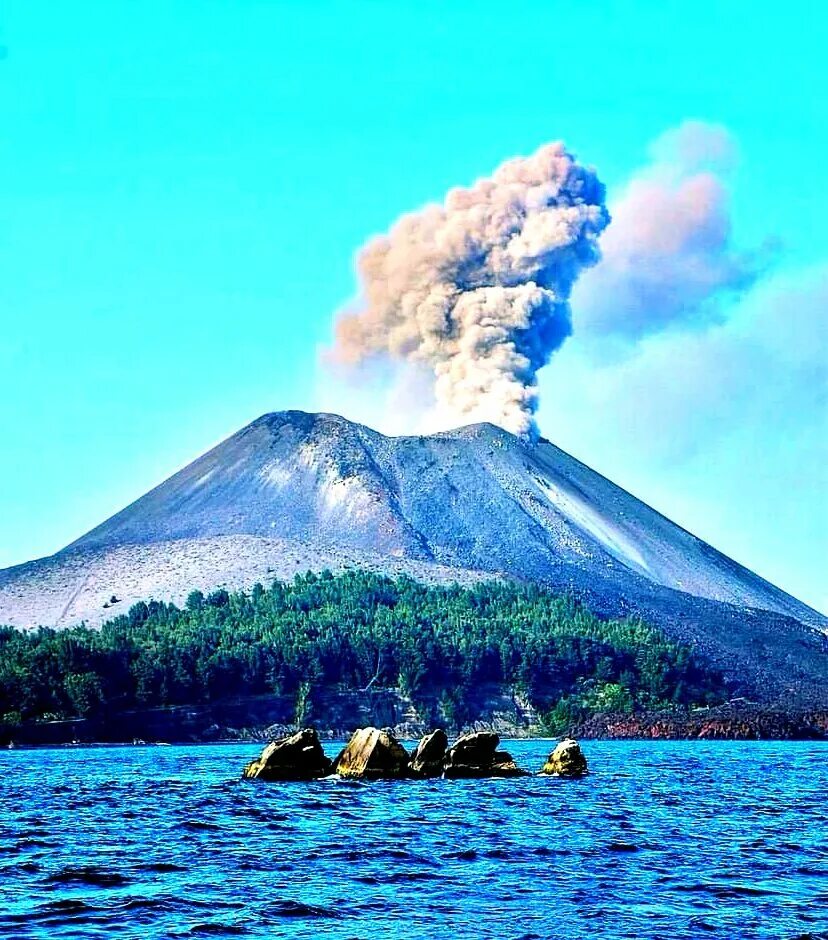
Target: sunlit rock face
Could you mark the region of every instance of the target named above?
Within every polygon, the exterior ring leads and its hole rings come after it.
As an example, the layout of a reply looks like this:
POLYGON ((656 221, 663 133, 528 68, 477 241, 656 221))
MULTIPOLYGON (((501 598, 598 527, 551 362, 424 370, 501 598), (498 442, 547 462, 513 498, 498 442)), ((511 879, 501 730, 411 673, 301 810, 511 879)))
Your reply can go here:
POLYGON ((588 769, 586 759, 578 743, 574 739, 567 738, 559 743, 549 755, 541 771, 541 774, 573 778, 585 775, 588 769))
POLYGON ((367 727, 356 731, 346 746, 333 763, 334 772, 343 777, 372 780, 381 779, 401 779, 408 776, 409 755, 390 730, 367 727))
POLYGON ((331 762, 325 755, 316 731, 308 728, 271 742, 264 749, 259 758, 248 763, 243 770, 243 778, 274 781, 283 780, 310 780, 325 776, 331 772, 331 762))

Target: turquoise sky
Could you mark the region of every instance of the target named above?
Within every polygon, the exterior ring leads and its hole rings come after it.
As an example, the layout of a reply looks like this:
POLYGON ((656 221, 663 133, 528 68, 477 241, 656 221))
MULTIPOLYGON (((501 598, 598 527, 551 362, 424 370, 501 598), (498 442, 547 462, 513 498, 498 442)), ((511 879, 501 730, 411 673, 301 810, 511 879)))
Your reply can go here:
MULTIPOLYGON (((816 284, 828 264, 828 194, 824 157, 828 143, 828 7, 821 3, 705 2, 322 3, 227 0, 117 2, 5 0, 0 10, 2 142, 0 149, 0 394, 2 398, 2 459, 0 463, 0 566, 53 552, 240 426, 267 410, 335 407, 320 389, 319 350, 329 341, 333 312, 355 294, 354 251, 402 213, 489 172, 503 159, 560 137, 616 191, 646 162, 651 141, 688 118, 723 124, 738 143, 740 159, 731 179, 734 238, 749 248, 773 237, 782 245, 774 276, 816 284)), ((699 413, 715 425, 715 445, 707 446, 708 421, 676 416, 688 441, 673 451, 649 445, 640 426, 626 437, 604 405, 557 412, 553 360, 539 418, 543 433, 754 570, 816 606, 827 607, 825 414, 813 413, 819 370, 746 424, 721 425, 716 398, 699 399, 699 413)), ((803 350, 824 342, 825 294, 806 291, 780 313, 803 350)), ((774 382, 774 356, 755 375, 756 386, 774 382)), ((709 380, 701 385, 715 388, 728 364, 716 360, 709 380)))

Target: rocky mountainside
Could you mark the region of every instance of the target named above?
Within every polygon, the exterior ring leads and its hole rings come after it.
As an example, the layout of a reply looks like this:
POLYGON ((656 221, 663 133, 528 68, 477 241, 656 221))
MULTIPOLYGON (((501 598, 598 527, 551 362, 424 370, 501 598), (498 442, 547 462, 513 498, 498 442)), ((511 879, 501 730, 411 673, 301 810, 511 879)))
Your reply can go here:
POLYGON ((192 587, 241 586, 305 570, 354 566, 408 573, 427 581, 469 580, 493 575, 526 579, 578 594, 599 614, 637 612, 675 636, 691 641, 725 669, 748 671, 758 691, 822 697, 828 688, 828 619, 720 553, 545 440, 533 445, 489 424, 476 425, 429 436, 388 437, 337 416, 292 411, 264 415, 53 557, 0 571, 0 623, 64 625, 82 620, 95 624, 141 597, 181 600, 192 587))

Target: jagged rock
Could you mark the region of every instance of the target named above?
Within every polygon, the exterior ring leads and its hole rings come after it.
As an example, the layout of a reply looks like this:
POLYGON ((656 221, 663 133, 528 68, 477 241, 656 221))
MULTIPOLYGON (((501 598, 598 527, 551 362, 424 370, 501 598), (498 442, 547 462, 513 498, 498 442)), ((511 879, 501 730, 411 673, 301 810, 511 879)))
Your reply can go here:
POLYGON ((356 731, 345 748, 334 762, 334 771, 344 777, 368 779, 396 779, 408 776, 409 755, 390 730, 368 727, 356 731))
POLYGON ((521 776, 526 773, 518 768, 511 755, 504 751, 497 751, 499 736, 493 732, 476 732, 461 736, 450 749, 445 759, 444 774, 445 778, 469 778, 521 776))
POLYGON ((437 729, 422 738, 412 754, 410 765, 410 771, 413 776, 427 778, 440 776, 443 772, 448 740, 446 733, 441 729, 437 729))
POLYGON ((511 754, 505 751, 496 751, 494 757, 491 775, 500 777, 523 776, 529 775, 528 771, 523 770, 518 767, 511 754))
POLYGON ((243 771, 243 777, 247 779, 278 780, 309 780, 325 776, 331 773, 331 762, 325 755, 315 729, 307 728, 292 735, 273 741, 266 746, 259 758, 247 764, 243 771))
POLYGON ((499 735, 494 732, 483 731, 464 734, 460 736, 451 747, 448 756, 449 761, 468 764, 486 764, 492 762, 500 740, 499 735))
POLYGON ((578 777, 587 773, 587 762, 577 741, 573 739, 565 739, 556 746, 548 757, 541 771, 542 774, 553 775, 564 777, 578 777))

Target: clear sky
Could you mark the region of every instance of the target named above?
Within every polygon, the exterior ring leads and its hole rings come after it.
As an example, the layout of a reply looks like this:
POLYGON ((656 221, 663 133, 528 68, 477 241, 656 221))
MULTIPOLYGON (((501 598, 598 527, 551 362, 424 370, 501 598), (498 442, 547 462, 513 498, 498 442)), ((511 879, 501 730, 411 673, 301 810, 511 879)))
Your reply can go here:
POLYGON ((355 295, 354 254, 369 235, 386 230, 397 216, 489 172, 504 159, 559 138, 601 174, 613 205, 655 160, 653 142, 690 119, 724 128, 738 157, 720 172, 735 249, 761 254, 772 241, 774 261, 741 298, 717 300, 717 315, 604 356, 579 338, 578 306, 573 305, 574 336, 543 372, 539 423, 545 435, 766 578, 824 610, 828 605, 826 362, 828 170, 828 9, 822 3, 718 2, 290 2, 235 0, 127 0, 123 2, 6 0, 0 9, 0 268, 0 393, 2 404, 0 479, 0 566, 54 552, 255 416, 284 408, 336 409, 338 402, 319 366, 319 352, 330 340, 333 313, 355 295))

